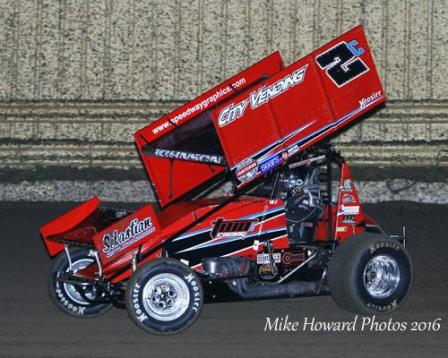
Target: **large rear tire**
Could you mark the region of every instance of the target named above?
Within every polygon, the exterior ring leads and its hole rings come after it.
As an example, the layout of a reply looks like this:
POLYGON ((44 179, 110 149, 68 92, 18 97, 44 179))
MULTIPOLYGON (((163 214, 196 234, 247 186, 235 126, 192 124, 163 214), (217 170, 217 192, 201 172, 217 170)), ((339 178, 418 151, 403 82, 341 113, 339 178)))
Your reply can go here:
POLYGON ((332 297, 341 308, 354 313, 367 315, 374 314, 388 313, 397 309, 405 302, 409 295, 412 283, 412 263, 409 255, 403 245, 391 238, 380 234, 364 233, 349 238, 337 247, 329 262, 328 271, 328 283, 332 297))
POLYGON ((177 260, 166 258, 161 258, 143 265, 130 277, 126 291, 126 304, 129 315, 136 325, 148 332, 161 335, 176 334, 186 329, 199 317, 203 303, 203 292, 201 283, 195 272, 187 266, 177 260))

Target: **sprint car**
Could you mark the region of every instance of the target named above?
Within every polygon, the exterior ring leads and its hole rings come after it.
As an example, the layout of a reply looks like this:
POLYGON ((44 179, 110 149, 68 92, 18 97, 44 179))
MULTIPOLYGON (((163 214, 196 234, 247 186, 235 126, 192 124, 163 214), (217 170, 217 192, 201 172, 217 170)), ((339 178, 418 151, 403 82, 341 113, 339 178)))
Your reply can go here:
POLYGON ((135 132, 135 142, 157 202, 146 204, 134 211, 108 208, 95 196, 40 228, 43 241, 53 262, 48 284, 50 299, 63 311, 75 317, 93 317, 104 313, 112 307, 126 307, 131 319, 144 330, 157 334, 173 334, 186 329, 199 317, 206 292, 219 285, 241 299, 271 298, 323 294, 329 292, 337 304, 347 311, 365 315, 391 312, 401 306, 409 295, 412 279, 412 263, 404 245, 404 236, 389 236, 364 212, 347 162, 329 141, 344 128, 360 120, 365 113, 382 105, 386 99, 363 29, 359 25, 287 67, 277 51, 158 120, 135 132), (225 184, 229 182, 232 189, 218 197, 209 195, 225 184))

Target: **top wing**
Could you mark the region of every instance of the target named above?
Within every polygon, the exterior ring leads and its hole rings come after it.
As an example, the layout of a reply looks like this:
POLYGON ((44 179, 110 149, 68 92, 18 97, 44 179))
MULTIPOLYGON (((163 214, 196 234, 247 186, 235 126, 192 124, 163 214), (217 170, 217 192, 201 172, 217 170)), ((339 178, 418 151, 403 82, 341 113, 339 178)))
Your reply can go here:
POLYGON ((267 172, 273 170, 289 158, 335 132, 360 116, 365 112, 385 101, 385 96, 362 26, 357 26, 324 46, 285 68, 278 53, 273 54, 164 117, 139 131, 135 135, 136 143, 160 204, 164 206, 208 183, 211 179, 224 172, 230 173, 241 187, 267 172))

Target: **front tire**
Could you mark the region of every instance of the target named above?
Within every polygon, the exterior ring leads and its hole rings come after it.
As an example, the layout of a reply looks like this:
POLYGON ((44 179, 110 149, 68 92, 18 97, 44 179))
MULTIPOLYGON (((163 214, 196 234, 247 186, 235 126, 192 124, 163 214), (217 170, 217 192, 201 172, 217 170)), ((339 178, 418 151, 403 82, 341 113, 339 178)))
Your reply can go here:
MULTIPOLYGON (((62 274, 69 271, 69 263, 65 252, 61 252, 56 258, 53 264, 48 282, 48 292, 51 299, 55 306, 65 313, 71 316, 84 318, 100 316, 112 308, 111 304, 94 303, 86 301, 73 285, 66 283, 61 283, 58 279, 62 274)), ((72 267, 74 272, 86 267, 94 262, 94 258, 89 255, 89 250, 83 249, 71 249, 70 254, 72 262, 72 267)), ((89 298, 96 296, 95 288, 91 285, 86 285, 84 294, 89 298)))
POLYGON ((141 328, 151 333, 163 335, 176 334, 186 329, 199 317, 203 303, 203 292, 201 283, 195 272, 177 260, 164 258, 155 260, 144 265, 136 271, 130 279, 126 291, 126 306, 131 319, 141 328))
POLYGON ((354 313, 367 315, 374 314, 388 313, 397 309, 405 302, 409 295, 412 283, 412 263, 409 255, 404 247, 397 241, 381 234, 364 233, 349 238, 338 246, 330 260, 328 268, 328 283, 332 297, 341 308, 354 313))

